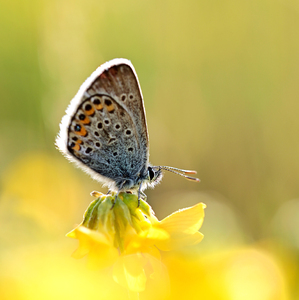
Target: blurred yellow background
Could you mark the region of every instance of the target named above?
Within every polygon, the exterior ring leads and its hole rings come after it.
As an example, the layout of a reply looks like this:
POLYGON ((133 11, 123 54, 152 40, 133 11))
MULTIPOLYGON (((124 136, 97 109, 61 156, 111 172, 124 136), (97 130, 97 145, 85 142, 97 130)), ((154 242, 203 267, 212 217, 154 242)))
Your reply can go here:
POLYGON ((211 1, 195 0, 109 1, 81 0, 9 1, 1 0, 0 19, 0 122, 1 126, 0 167, 1 174, 0 195, 0 299, 7 299, 126 299, 126 292, 103 272, 86 270, 84 260, 76 261, 69 256, 76 247, 76 242, 63 236, 82 220, 82 214, 92 199, 89 193, 94 190, 106 192, 100 185, 69 163, 53 146, 64 111, 84 80, 100 65, 111 58, 123 57, 131 60, 138 74, 144 97, 151 145, 151 163, 197 170, 201 183, 192 183, 170 173, 165 174, 163 182, 153 190, 147 191, 148 201, 160 219, 178 209, 202 202, 207 203, 206 216, 201 232, 206 236, 199 245, 173 253, 165 253, 164 262, 169 271, 171 296, 162 296, 153 288, 139 295, 141 299, 299 299, 299 92, 299 3, 293 0, 211 1))

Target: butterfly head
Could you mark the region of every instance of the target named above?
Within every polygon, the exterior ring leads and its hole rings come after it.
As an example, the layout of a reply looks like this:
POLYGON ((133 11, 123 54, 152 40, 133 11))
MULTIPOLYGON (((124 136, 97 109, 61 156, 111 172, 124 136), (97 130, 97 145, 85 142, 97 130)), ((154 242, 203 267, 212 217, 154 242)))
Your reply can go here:
POLYGON ((160 182, 163 176, 162 170, 160 166, 148 166, 147 174, 147 178, 146 179, 148 183, 149 186, 153 187, 158 183, 160 182))

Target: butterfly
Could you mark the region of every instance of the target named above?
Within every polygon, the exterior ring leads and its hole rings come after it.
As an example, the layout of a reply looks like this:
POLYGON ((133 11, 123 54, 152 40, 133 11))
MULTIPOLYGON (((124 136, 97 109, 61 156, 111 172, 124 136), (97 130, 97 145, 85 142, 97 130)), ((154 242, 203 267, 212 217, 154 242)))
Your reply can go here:
POLYGON ((198 181, 200 179, 188 176, 197 172, 165 166, 154 166, 149 163, 149 141, 143 97, 135 69, 129 60, 120 58, 109 61, 98 67, 82 85, 70 104, 60 124, 60 131, 56 140, 56 144, 59 150, 71 161, 102 184, 108 186, 109 190, 117 192, 124 191, 138 192, 138 200, 141 194, 146 197, 142 190, 148 187, 152 187, 162 180, 163 170, 172 172, 192 181, 198 181))

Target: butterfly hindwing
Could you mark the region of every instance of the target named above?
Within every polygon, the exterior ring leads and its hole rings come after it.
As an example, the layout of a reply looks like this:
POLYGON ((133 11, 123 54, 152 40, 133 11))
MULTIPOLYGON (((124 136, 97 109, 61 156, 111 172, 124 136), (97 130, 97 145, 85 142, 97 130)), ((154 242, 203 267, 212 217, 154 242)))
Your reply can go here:
POLYGON ((59 149, 71 160, 94 177, 102 182, 115 183, 127 178, 132 179, 137 178, 139 173, 144 171, 147 167, 148 161, 148 137, 144 107, 142 95, 134 68, 129 61, 122 59, 115 59, 99 67, 82 86, 69 107, 61 125, 61 130, 57 142, 59 149))

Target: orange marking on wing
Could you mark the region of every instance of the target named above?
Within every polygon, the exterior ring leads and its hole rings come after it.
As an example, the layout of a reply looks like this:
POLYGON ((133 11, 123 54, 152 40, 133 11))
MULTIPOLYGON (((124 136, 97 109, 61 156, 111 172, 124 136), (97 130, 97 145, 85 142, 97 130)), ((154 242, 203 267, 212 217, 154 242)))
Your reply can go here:
POLYGON ((75 146, 74 146, 71 148, 77 151, 79 151, 81 148, 79 144, 77 143, 76 142, 75 146))
POLYGON ((76 132, 78 135, 82 136, 86 136, 87 134, 87 133, 86 129, 82 126, 81 125, 81 130, 76 132))
POLYGON ((83 124, 88 124, 86 125, 90 124, 90 120, 86 115, 84 120, 80 120, 79 118, 79 121, 83 124))
POLYGON ((108 106, 107 107, 108 112, 111 112, 115 110, 115 108, 113 104, 112 104, 108 106))
POLYGON ((93 108, 87 111, 86 109, 85 112, 88 116, 89 116, 93 115, 95 112, 94 108, 92 107, 93 108))
POLYGON ((102 110, 103 109, 103 105, 101 103, 97 105, 95 103, 94 106, 95 106, 97 110, 102 110))
POLYGON ((81 144, 84 142, 81 140, 77 140, 77 142, 75 143, 81 144))

